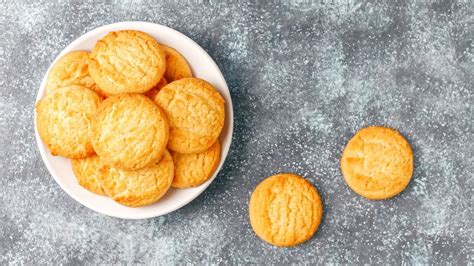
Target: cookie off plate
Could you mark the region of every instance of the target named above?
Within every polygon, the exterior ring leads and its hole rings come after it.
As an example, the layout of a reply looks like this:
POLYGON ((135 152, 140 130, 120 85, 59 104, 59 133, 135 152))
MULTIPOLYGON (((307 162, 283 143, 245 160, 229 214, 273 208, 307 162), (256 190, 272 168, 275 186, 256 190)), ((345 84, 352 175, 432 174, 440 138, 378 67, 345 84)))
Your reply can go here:
MULTIPOLYGON (((125 207, 104 196, 100 196, 88 191, 79 185, 72 170, 70 159, 52 155, 41 140, 36 129, 36 116, 35 120, 35 135, 42 159, 50 173, 63 190, 78 202, 91 209, 100 213, 115 217, 127 219, 141 219, 155 217, 169 213, 182 207, 200 195, 212 182, 220 170, 227 156, 231 143, 233 128, 233 111, 230 93, 224 77, 216 64, 203 48, 182 33, 162 25, 145 22, 121 22, 100 27, 86 33, 67 46, 55 59, 51 66, 66 53, 77 50, 92 50, 96 42, 110 32, 129 29, 143 31, 155 38, 158 42, 174 48, 185 57, 192 70, 194 76, 208 81, 222 96, 225 100, 225 123, 219 139, 221 146, 221 158, 218 166, 212 177, 200 186, 192 188, 182 189, 170 188, 166 195, 157 202, 151 205, 135 208, 125 207)), ((49 69, 44 77, 39 90, 36 101, 40 100, 46 93, 45 87, 49 69)))

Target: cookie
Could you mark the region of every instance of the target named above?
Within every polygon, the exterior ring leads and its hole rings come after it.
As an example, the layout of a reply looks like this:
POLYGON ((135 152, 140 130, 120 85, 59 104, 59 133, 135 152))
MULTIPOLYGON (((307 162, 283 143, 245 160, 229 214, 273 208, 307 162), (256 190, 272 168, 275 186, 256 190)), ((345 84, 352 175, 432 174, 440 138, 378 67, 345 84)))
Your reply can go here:
POLYGON ((162 44, 160 46, 164 52, 166 60, 166 69, 164 73, 164 77, 170 82, 184 78, 193 77, 191 69, 186 60, 178 51, 172 48, 162 44))
POLYGON ((257 186, 251 197, 249 205, 250 222, 253 229, 260 238, 269 243, 276 246, 295 246, 311 238, 318 228, 321 221, 322 213, 322 205, 320 197, 316 189, 307 181, 303 178, 294 174, 286 173, 271 176, 267 178, 257 186))
POLYGON ((72 85, 79 85, 93 90, 102 95, 102 93, 89 74, 89 51, 73 51, 62 56, 51 68, 49 72, 46 84, 46 89, 47 93, 50 93, 56 89, 72 85))
POLYGON ((91 141, 91 122, 92 118, 96 113, 103 99, 95 92, 82 86, 74 85, 55 90, 47 95, 36 104, 36 119, 38 132, 44 144, 48 147, 52 154, 75 159, 83 158, 94 154, 93 147, 91 141))
POLYGON ((160 80, 165 70, 166 66, 165 55, 157 42, 150 36, 143 32, 131 30, 124 30, 122 31, 111 32, 97 42, 90 55, 90 64, 89 68, 90 74, 95 82, 106 94, 111 95, 122 93, 143 93, 154 87, 160 80))
POLYGON ((92 156, 81 159, 72 159, 71 162, 72 168, 78 182, 81 186, 94 193, 100 195, 105 195, 105 193, 101 186, 99 182, 99 171, 102 166, 102 163, 97 155, 92 156))
POLYGON ((150 90, 145 93, 146 96, 153 100, 154 100, 156 96, 160 90, 162 88, 169 83, 167 81, 163 76, 160 80, 160 82, 150 90))
POLYGON ((122 94, 108 97, 101 105, 92 122, 92 142, 94 149, 103 162, 116 168, 124 170, 136 170, 142 168, 155 162, 160 158, 164 151, 168 140, 169 132, 168 121, 165 114, 154 102, 144 95, 138 94, 122 94))
POLYGON ((169 152, 165 150, 161 159, 149 166, 136 171, 126 171, 117 169, 112 167, 104 166, 100 169, 99 182, 107 195, 120 204, 130 207, 138 207, 151 204, 159 200, 167 191, 170 187, 173 179, 174 169, 172 158, 169 152))
POLYGON ((210 178, 219 164, 220 158, 220 145, 218 141, 209 148, 209 149, 201 153, 187 154, 183 154, 175 152, 171 152, 175 166, 175 175, 172 183, 172 187, 179 188, 186 188, 199 186, 210 178))
POLYGON ((355 135, 348 143, 343 153, 341 160, 341 169, 345 180, 348 186, 358 194, 369 199, 378 200, 390 198, 398 194, 405 189, 411 179, 413 171, 413 154, 410 145, 402 135, 393 129, 377 126, 371 126, 358 131, 355 135))
POLYGON ((207 150, 215 143, 223 127, 225 118, 224 101, 222 97, 210 84, 203 80, 195 78, 185 78, 170 83, 161 89, 155 98, 155 102, 165 111, 170 123, 170 136, 168 144, 168 148, 173 151, 181 153, 199 153, 207 150))

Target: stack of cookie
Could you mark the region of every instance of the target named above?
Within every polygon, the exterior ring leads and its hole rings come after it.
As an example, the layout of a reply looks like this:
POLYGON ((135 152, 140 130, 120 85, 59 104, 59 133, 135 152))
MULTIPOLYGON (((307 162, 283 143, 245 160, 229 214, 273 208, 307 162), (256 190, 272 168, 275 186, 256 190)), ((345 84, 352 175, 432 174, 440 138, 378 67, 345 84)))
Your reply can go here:
POLYGON ((72 167, 80 185, 94 193, 108 196, 124 206, 136 207, 152 204, 160 199, 170 187, 185 188, 197 186, 205 182, 214 172, 220 160, 220 145, 218 139, 224 124, 225 114, 223 98, 207 81, 192 77, 191 69, 182 55, 174 49, 158 43, 146 33, 130 30, 110 33, 97 42, 92 52, 77 51, 66 54, 51 68, 46 85, 47 94, 36 106, 38 134, 52 154, 72 159, 72 167))

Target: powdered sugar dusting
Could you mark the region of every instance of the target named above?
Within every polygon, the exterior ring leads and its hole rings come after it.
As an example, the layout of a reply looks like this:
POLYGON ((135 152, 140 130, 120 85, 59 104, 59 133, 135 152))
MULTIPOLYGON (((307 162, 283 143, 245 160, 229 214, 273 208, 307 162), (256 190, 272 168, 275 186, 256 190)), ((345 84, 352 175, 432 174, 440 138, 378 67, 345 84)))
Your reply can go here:
POLYGON ((36 264, 139 263, 181 264, 186 263, 350 263, 395 264, 444 263, 465 264, 474 262, 474 193, 473 79, 474 59, 472 43, 473 3, 469 1, 458 2, 362 3, 339 1, 312 3, 301 1, 267 4, 198 2, 194 3, 167 1, 157 4, 146 1, 127 1, 111 4, 34 2, 30 4, 8 1, 1 5, 0 72, 0 160, 2 164, 0 171, 0 263, 36 264), (235 117, 235 128, 233 144, 225 165, 213 184, 198 198, 178 211, 159 218, 136 221, 120 220, 97 214, 71 199, 52 179, 41 160, 33 135, 34 100, 41 80, 50 63, 66 45, 87 31, 102 25, 125 20, 141 20, 159 23, 179 30, 199 43, 215 60, 224 74, 232 93, 235 117), (305 177, 317 187, 325 204, 322 225, 311 240, 295 248, 279 248, 271 246, 257 238, 249 225, 247 204, 252 190, 265 177, 278 172, 295 172, 305 177), (359 128, 375 124, 389 126, 399 130, 411 143, 415 156, 414 178, 405 191, 393 199, 382 201, 368 201, 358 196, 346 186, 339 169, 339 159, 346 143, 359 128))

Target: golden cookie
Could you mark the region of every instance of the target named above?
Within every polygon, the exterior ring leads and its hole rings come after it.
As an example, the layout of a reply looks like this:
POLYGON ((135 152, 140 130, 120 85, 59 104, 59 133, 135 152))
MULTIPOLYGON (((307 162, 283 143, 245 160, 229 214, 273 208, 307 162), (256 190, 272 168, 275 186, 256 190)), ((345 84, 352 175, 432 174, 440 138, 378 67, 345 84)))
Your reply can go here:
POLYGON ((104 165, 100 170, 99 181, 106 194, 120 204, 130 207, 138 207, 151 204, 159 200, 167 191, 170 187, 173 179, 174 169, 172 158, 169 152, 165 150, 160 161, 139 170, 131 171, 118 170, 118 169, 104 165))
POLYGON ((216 143, 207 150, 200 153, 188 154, 184 154, 173 152, 172 153, 173 160, 175 164, 175 175, 173 180, 172 187, 179 188, 197 187, 206 181, 211 177, 218 165, 220 160, 220 145, 217 140, 216 143))
POLYGON ((83 158, 94 154, 94 152, 90 138, 91 134, 91 122, 92 118, 96 113, 102 100, 102 98, 95 92, 82 86, 75 85, 55 90, 46 96, 37 103, 36 108, 36 119, 38 132, 42 140, 50 150, 52 155, 58 155, 69 158, 83 158))
POLYGON ((150 90, 145 93, 146 96, 153 100, 161 89, 162 88, 169 83, 167 81, 164 77, 162 77, 157 85, 150 90))
POLYGON ((390 198, 398 194, 405 189, 411 179, 413 171, 413 154, 410 145, 403 136, 393 129, 377 126, 372 126, 360 130, 355 135, 348 143, 343 153, 341 160, 341 169, 345 180, 349 187, 358 194, 369 199, 377 200, 390 198))
POLYGON ((250 222, 253 229, 258 236, 270 244, 278 246, 295 246, 311 238, 318 228, 321 221, 322 213, 322 205, 320 197, 316 189, 307 181, 303 178, 294 174, 287 173, 283 174, 278 174, 267 178, 257 186, 251 197, 249 205, 250 222))
POLYGON ((107 98, 100 107, 92 122, 92 143, 96 152, 100 157, 103 162, 116 168, 124 170, 136 170, 142 168, 155 162, 160 158, 164 151, 168 140, 169 132, 168 122, 165 114, 154 102, 144 95, 138 94, 121 94, 107 98))
POLYGON ((102 166, 102 163, 97 155, 92 156, 81 159, 71 159, 72 168, 78 182, 81 186, 94 193, 101 195, 106 195, 100 184, 98 178, 99 174, 99 170, 102 166))
POLYGON ((185 58, 176 50, 172 48, 162 44, 160 46, 164 52, 166 60, 166 69, 164 73, 164 77, 170 82, 184 78, 193 77, 192 72, 185 58))
POLYGON ((89 51, 74 51, 64 55, 54 64, 49 72, 48 77, 46 84, 46 89, 47 93, 49 93, 59 88, 60 88, 72 85, 80 85, 93 90, 100 94, 102 93, 89 74, 89 51))
POLYGON ((161 89, 155 98, 155 101, 166 113, 170 123, 170 136, 168 144, 168 149, 181 153, 198 153, 206 150, 215 143, 223 127, 225 118, 224 101, 222 97, 210 84, 203 80, 195 78, 185 78, 170 83, 161 89))
POLYGON ((165 55, 157 42, 150 36, 144 32, 128 30, 111 32, 97 42, 90 55, 90 64, 89 69, 91 76, 96 83, 105 93, 110 95, 122 93, 143 93, 154 87, 160 80, 165 70, 166 66, 165 55))

